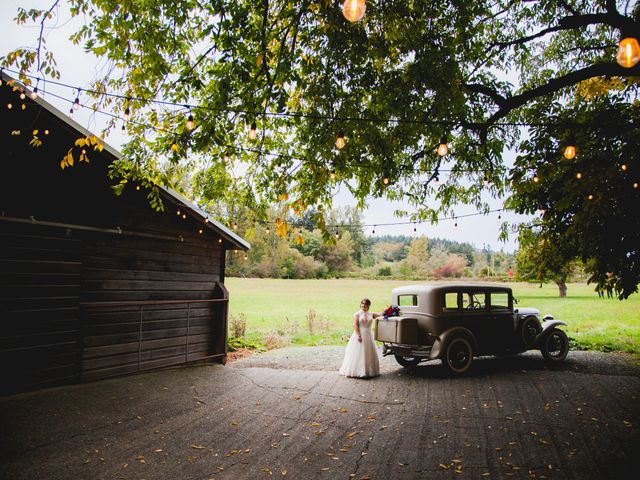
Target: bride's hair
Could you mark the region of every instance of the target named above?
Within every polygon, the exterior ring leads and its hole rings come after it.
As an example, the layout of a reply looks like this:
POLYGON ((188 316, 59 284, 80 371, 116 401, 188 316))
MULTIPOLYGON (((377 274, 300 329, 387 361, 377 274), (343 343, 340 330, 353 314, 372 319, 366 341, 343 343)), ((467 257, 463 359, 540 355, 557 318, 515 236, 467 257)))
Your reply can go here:
POLYGON ((367 305, 367 307, 370 307, 371 303, 371 302, 368 298, 364 298, 360 303, 362 304, 363 303, 367 305))

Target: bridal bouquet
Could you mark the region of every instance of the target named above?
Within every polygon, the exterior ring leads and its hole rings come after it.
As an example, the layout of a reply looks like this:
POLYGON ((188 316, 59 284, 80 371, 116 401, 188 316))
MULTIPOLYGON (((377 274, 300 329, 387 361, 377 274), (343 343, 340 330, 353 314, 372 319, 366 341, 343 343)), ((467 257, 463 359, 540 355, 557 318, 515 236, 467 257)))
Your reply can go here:
POLYGON ((383 316, 386 320, 388 317, 395 316, 399 316, 400 314, 400 310, 399 306, 395 305, 389 305, 383 312, 383 316))

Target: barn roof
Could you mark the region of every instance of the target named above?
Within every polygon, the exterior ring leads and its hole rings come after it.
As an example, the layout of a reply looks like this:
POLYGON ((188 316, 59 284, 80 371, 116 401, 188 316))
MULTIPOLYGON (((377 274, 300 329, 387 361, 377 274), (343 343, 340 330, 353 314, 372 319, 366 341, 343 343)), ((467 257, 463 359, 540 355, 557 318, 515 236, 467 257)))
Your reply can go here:
MULTIPOLYGON (((206 227, 215 231, 236 248, 245 251, 250 248, 250 244, 231 230, 213 218, 209 214, 179 193, 169 188, 158 185, 158 186, 164 194, 163 198, 179 208, 186 208, 190 214, 202 220, 206 227)), ((2 71, 1 74, 3 82, 9 82, 13 81, 25 90, 28 100, 36 103, 56 117, 69 129, 73 129, 83 136, 93 136, 94 133, 85 128, 77 122, 38 95, 34 100, 29 97, 30 89, 23 84, 2 71)), ((103 140, 104 146, 103 154, 105 152, 114 157, 113 160, 121 159, 123 154, 103 140)))

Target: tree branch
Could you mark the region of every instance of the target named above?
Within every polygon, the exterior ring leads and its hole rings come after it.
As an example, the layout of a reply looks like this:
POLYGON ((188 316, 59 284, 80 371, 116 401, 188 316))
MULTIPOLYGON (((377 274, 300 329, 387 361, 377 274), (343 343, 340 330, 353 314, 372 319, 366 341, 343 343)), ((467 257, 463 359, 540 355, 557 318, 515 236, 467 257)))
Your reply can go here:
POLYGON ((40 26, 40 30, 39 34, 37 52, 37 71, 40 72, 41 64, 40 56, 43 38, 44 23, 48 19, 49 15, 58 4, 60 0, 56 0, 53 4, 49 9, 43 16, 40 26))
POLYGON ((592 65, 587 67, 550 80, 546 84, 536 87, 514 96, 506 98, 502 105, 498 104, 500 108, 492 115, 487 120, 484 124, 486 126, 492 125, 509 114, 513 110, 523 105, 536 98, 542 97, 560 90, 566 87, 574 85, 584 80, 594 77, 603 76, 609 77, 616 76, 623 77, 640 76, 640 63, 632 68, 626 68, 622 67, 616 63, 603 63, 592 65))

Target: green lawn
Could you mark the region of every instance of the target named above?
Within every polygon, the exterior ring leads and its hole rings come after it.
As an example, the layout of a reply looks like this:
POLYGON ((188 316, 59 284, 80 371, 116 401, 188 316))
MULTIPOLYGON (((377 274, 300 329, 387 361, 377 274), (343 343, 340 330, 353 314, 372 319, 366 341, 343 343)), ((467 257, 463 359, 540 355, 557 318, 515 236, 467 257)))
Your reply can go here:
MULTIPOLYGON (((246 316, 246 337, 250 340, 277 346, 291 343, 301 345, 344 344, 352 330, 351 324, 353 313, 359 309, 360 300, 366 296, 372 300, 372 311, 380 311, 390 304, 390 292, 394 287, 418 282, 387 280, 370 280, 348 279, 318 280, 254 279, 226 278, 225 283, 230 293, 230 315, 236 317, 242 314, 246 316), (316 313, 311 334, 308 317, 312 309, 316 313)), ((640 353, 640 295, 636 294, 624 301, 609 299, 600 299, 590 286, 583 284, 569 284, 567 298, 559 299, 556 285, 550 284, 542 286, 522 283, 510 284, 518 301, 518 307, 534 307, 540 309, 542 315, 549 313, 568 324, 565 330, 575 343, 574 348, 640 353)))

